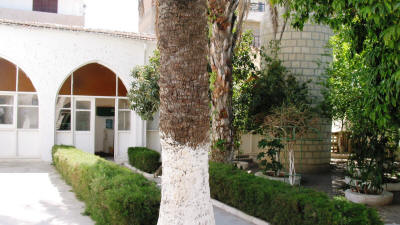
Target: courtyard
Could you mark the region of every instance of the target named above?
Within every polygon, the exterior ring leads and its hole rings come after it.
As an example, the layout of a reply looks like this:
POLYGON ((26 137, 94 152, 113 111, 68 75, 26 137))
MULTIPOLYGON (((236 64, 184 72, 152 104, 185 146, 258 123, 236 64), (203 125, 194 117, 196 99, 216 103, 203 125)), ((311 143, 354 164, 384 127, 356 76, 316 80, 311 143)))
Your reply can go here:
MULTIPOLYGON (((0 189, 0 225, 94 225, 95 223, 89 216, 85 215, 85 204, 77 199, 76 195, 72 190, 71 186, 67 185, 60 175, 50 163, 35 160, 0 160, 0 178, 2 182, 0 189)), ((214 206, 214 212, 217 225, 255 225, 252 223, 242 219, 220 208, 214 206)))

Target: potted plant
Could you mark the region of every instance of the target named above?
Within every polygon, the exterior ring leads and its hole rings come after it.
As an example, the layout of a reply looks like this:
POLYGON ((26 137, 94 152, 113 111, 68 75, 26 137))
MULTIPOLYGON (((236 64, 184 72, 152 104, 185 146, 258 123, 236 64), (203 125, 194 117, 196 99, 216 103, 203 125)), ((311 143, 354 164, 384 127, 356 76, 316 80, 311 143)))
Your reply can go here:
POLYGON ((349 184, 350 188, 345 191, 345 197, 352 202, 361 203, 374 206, 385 205, 390 204, 393 199, 393 193, 384 190, 385 165, 387 162, 387 155, 389 140, 384 133, 366 132, 356 133, 355 131, 352 135, 353 153, 349 159, 348 168, 348 172, 350 179, 349 184))
POLYGON ((300 185, 300 177, 296 175, 292 182, 288 173, 283 172, 283 166, 281 162, 281 156, 280 158, 281 153, 285 146, 282 144, 280 139, 274 139, 263 139, 258 142, 258 147, 262 149, 266 149, 266 151, 263 151, 258 154, 257 159, 259 160, 262 167, 262 171, 256 172, 255 175, 258 176, 263 177, 267 179, 281 181, 293 185, 300 185))

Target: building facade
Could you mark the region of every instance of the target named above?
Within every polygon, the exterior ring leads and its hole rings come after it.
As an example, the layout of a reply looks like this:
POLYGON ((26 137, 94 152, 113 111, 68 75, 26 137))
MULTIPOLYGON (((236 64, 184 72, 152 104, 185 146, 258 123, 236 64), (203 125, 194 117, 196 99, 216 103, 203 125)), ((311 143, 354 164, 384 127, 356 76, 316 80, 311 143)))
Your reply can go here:
MULTIPOLYGON (((48 3, 53 1, 12 0, 0 2, 0 141, 0 158, 32 158, 51 161, 51 147, 55 144, 75 145, 85 151, 112 156, 117 161, 127 161, 127 147, 132 146, 146 146, 146 123, 134 112, 130 110, 126 95, 132 80, 130 73, 135 66, 144 65, 155 48, 156 42, 154 35, 147 35, 131 32, 138 29, 138 18, 131 27, 127 22, 124 26, 112 26, 112 21, 108 24, 90 22, 90 17, 94 19, 96 13, 90 12, 88 8, 104 8, 109 1, 75 1, 58 0, 56 5, 48 3)), ((138 11, 137 6, 129 4, 125 7, 134 7, 131 11, 138 11)), ((123 6, 114 7, 109 6, 111 11, 123 6)))

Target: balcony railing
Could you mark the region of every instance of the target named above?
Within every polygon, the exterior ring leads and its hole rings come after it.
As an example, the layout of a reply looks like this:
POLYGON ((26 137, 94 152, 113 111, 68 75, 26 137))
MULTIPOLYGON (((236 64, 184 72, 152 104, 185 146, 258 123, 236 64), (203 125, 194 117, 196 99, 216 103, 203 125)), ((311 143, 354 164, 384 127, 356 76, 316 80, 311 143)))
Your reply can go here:
POLYGON ((264 12, 265 10, 265 3, 261 2, 257 2, 259 3, 250 3, 250 11, 257 12, 264 12))

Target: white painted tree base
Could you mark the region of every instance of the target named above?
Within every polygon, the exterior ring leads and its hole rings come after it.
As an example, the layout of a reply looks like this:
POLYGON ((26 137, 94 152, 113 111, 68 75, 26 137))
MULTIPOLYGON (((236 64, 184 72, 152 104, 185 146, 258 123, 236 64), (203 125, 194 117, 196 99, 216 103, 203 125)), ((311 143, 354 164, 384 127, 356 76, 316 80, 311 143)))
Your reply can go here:
POLYGON ((210 196, 208 166, 208 155, 209 145, 204 145, 195 149, 188 146, 177 145, 173 141, 169 140, 161 139, 162 150, 162 168, 163 172, 162 181, 161 202, 158 225, 215 225, 214 215, 210 196))
POLYGON ((381 192, 383 193, 379 195, 374 195, 362 194, 357 192, 353 192, 350 188, 345 191, 345 196, 349 201, 357 203, 365 204, 371 206, 381 206, 391 204, 393 199, 393 193, 385 191, 381 192))

